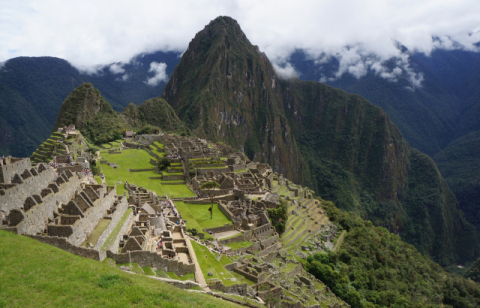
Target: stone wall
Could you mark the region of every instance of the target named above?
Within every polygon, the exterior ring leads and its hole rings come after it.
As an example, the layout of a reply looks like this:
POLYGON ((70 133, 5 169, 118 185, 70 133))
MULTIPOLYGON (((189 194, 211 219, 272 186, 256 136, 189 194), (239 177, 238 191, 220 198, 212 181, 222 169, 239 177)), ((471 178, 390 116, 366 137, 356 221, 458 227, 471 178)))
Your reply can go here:
POLYGON ((195 266, 193 263, 188 265, 183 263, 176 260, 166 259, 160 255, 155 252, 145 251, 131 251, 128 253, 121 253, 117 254, 107 251, 107 256, 113 259, 117 263, 138 263, 139 266, 142 267, 148 266, 155 270, 161 269, 167 272, 175 272, 176 276, 184 275, 188 273, 195 273, 195 266))
MULTIPOLYGON (((100 250, 103 245, 117 225, 120 220, 125 213, 125 212, 128 208, 128 204, 127 199, 126 197, 122 196, 121 200, 118 201, 121 201, 117 204, 115 212, 112 214, 111 218, 112 220, 104 231, 99 237, 95 246, 95 249, 100 250)), ((119 236, 123 236, 120 233, 119 236)))
POLYGON ((228 167, 231 172, 233 172, 241 170, 246 169, 246 165, 245 164, 241 164, 239 165, 232 165, 228 167))
POLYGON ((221 240, 220 241, 219 240, 220 244, 224 245, 235 242, 240 242, 245 240, 245 237, 243 233, 235 237, 230 238, 221 240))
POLYGON ((260 241, 262 249, 266 249, 265 248, 270 246, 274 244, 279 242, 279 235, 277 234, 273 236, 264 240, 260 241))
MULTIPOLYGON (((12 209, 17 208, 23 207, 26 198, 34 194, 39 194, 41 190, 47 186, 50 182, 54 180, 55 176, 55 172, 52 168, 48 168, 37 175, 34 175, 22 181, 24 182, 4 191, 6 193, 3 195, 0 194, 0 209, 7 213, 12 209)), ((22 174, 25 169, 20 172, 15 174, 22 174)), ((9 173, 11 169, 8 169, 8 175, 9 173)), ((8 165, 3 167, 10 167, 8 165)))
POLYGON ((110 191, 104 198, 105 189, 101 189, 100 193, 101 197, 94 202, 94 206, 89 208, 84 213, 84 218, 79 220, 72 226, 73 230, 73 234, 67 240, 73 244, 78 246, 84 242, 86 238, 94 229, 100 220, 105 214, 107 209, 111 207, 115 199, 115 195, 114 191, 110 191))
POLYGON ((214 174, 222 174, 230 171, 229 170, 229 169, 225 167, 226 168, 210 168, 200 169, 196 169, 196 174, 199 175, 205 175, 209 172, 213 173, 214 174))
POLYGON ((209 231, 216 233, 218 233, 230 231, 234 231, 235 229, 233 224, 229 224, 224 226, 213 228, 204 229, 204 231, 208 232, 209 231))
POLYGON ((80 247, 75 246, 70 243, 64 238, 54 237, 49 236, 27 235, 30 237, 39 241, 59 248, 73 254, 83 257, 93 259, 99 261, 103 261, 106 257, 106 253, 92 249, 80 247))
POLYGON ((129 215, 127 219, 126 219, 117 236, 113 242, 110 246, 106 247, 109 251, 115 254, 118 253, 120 240, 121 240, 124 234, 127 234, 127 232, 135 217, 132 211, 129 215))
POLYGON ((123 143, 126 148, 140 149, 144 149, 146 146, 142 144, 137 144, 126 141, 123 142, 123 143))
POLYGON ((208 287, 212 290, 216 290, 231 294, 237 294, 241 296, 243 296, 247 294, 247 284, 240 284, 229 286, 228 287, 224 285, 220 282, 221 283, 212 283, 208 284, 208 287))
POLYGON ((80 172, 84 169, 82 165, 78 164, 77 165, 69 166, 58 167, 57 170, 58 173, 65 172, 63 171, 69 170, 73 172, 80 172))
POLYGON ((4 183, 8 184, 11 183, 12 177, 17 173, 21 173, 26 169, 30 169, 31 167, 31 163, 30 158, 17 159, 17 158, 8 157, 4 159, 8 162, 4 166, 2 161, 2 166, 0 166, 0 183, 4 183), (10 162, 14 160, 17 160, 13 162, 10 162))
POLYGON ((268 223, 254 229, 253 231, 253 235, 258 239, 263 239, 267 237, 270 237, 274 231, 273 230, 271 224, 272 223, 268 223))
POLYGON ((183 174, 181 175, 163 175, 163 180, 185 180, 185 176, 183 174))
POLYGON ((276 243, 264 249, 255 255, 258 257, 262 257, 268 255, 268 254, 281 248, 281 244, 280 243, 276 243))
POLYGON ((213 190, 210 192, 207 191, 209 190, 202 190, 198 188, 197 188, 200 194, 200 196, 209 196, 209 192, 213 197, 221 196, 229 194, 231 190, 229 189, 217 189, 213 190))

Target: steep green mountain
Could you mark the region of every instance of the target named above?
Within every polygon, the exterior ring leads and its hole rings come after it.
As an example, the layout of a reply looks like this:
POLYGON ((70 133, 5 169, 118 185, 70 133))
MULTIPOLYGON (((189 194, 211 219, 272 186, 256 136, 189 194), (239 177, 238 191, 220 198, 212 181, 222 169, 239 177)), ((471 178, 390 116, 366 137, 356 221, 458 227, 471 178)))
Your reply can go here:
MULTIPOLYGON (((380 227, 374 227, 371 222, 363 220, 349 213, 339 210, 330 202, 322 202, 331 221, 346 232, 341 248, 336 252, 318 253, 309 256, 305 264, 308 271, 324 282, 335 294, 343 299, 354 308, 359 307, 477 307, 480 303, 480 285, 455 274, 446 273, 440 266, 420 253, 411 245, 404 242, 397 236, 380 227)), ((478 272, 479 260, 471 267, 471 278, 478 281, 478 272), (473 266, 478 267, 475 274, 473 266)))
POLYGON ((61 127, 73 124, 76 128, 80 130, 85 137, 93 143, 100 144, 122 138, 125 130, 139 130, 148 125, 153 126, 168 131, 185 131, 185 126, 178 118, 170 105, 163 98, 153 98, 146 101, 137 107, 133 104, 129 104, 125 109, 123 113, 117 113, 94 86, 90 83, 84 83, 78 87, 66 98, 61 107, 55 124, 54 131, 61 127))
POLYGON ((80 72, 66 61, 62 59, 51 57, 20 57, 9 60, 0 67, 0 107, 2 111, 0 115, 0 155, 11 155, 19 157, 29 156, 51 133, 62 102, 69 93, 84 82, 91 82, 98 88, 116 111, 120 112, 130 103, 139 104, 147 99, 161 95, 166 81, 161 81, 156 86, 146 84, 147 79, 155 75, 150 69, 150 64, 154 62, 167 64, 166 73, 169 77, 179 60, 177 52, 163 52, 159 51, 151 54, 142 54, 135 57, 128 63, 124 64, 114 73, 111 69, 111 65, 107 65, 101 68, 94 74, 88 74, 80 72))
POLYGON ((466 136, 458 140, 459 142, 455 143, 441 151, 434 157, 439 169, 458 200, 460 207, 465 214, 466 219, 477 228, 477 234, 480 234, 480 142, 479 133, 474 133, 466 136), (474 139, 468 139, 470 135, 474 139))
POLYGON ((180 120, 171 106, 161 97, 153 98, 147 100, 140 105, 129 104, 122 113, 130 126, 135 127, 141 127, 147 125, 153 125, 161 128, 167 131, 183 131, 186 129, 184 123, 180 120))
POLYGON ((322 198, 334 200, 339 207, 356 213, 386 227, 392 232, 401 234, 404 239, 443 264, 474 259, 479 245, 474 228, 466 222, 455 198, 446 184, 432 159, 409 146, 387 114, 358 95, 353 95, 317 82, 307 82, 296 79, 282 80, 277 77, 267 57, 248 41, 237 22, 227 17, 219 17, 197 34, 182 57, 163 93, 164 97, 194 134, 213 140, 225 142, 244 151, 251 159, 267 161, 277 171, 314 189, 322 198))
POLYGON ((243 149, 251 160, 266 161, 295 182, 302 176, 300 154, 284 114, 282 105, 278 103, 279 95, 275 73, 268 58, 249 42, 236 21, 230 18, 217 18, 195 36, 188 47, 164 90, 163 95, 174 108, 178 115, 196 135, 216 141, 223 141, 235 147, 243 149))

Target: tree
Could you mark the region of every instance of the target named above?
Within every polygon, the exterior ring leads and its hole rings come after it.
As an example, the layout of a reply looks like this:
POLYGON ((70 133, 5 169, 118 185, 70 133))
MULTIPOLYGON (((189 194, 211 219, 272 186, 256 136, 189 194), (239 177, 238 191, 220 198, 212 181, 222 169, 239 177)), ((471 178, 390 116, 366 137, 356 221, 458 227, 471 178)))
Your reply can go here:
POLYGON ((168 157, 162 157, 164 158, 160 159, 157 165, 158 169, 161 171, 166 170, 169 166, 170 168, 171 163, 170 159, 166 158, 168 157))
POLYGON ((211 206, 209 209, 209 210, 211 214, 211 220, 213 217, 213 207, 214 199, 213 190, 214 190, 221 187, 220 186, 217 182, 213 181, 208 181, 204 183, 200 186, 201 191, 202 190, 206 190, 211 201, 211 206))

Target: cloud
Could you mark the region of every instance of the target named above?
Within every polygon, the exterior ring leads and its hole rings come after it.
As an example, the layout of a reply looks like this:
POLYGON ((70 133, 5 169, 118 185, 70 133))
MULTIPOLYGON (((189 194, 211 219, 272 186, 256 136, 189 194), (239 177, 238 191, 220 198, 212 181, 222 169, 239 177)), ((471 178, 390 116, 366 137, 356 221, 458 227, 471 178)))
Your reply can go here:
POLYGON ((168 81, 168 76, 166 73, 167 64, 163 63, 151 62, 150 65, 149 72, 153 72, 154 76, 149 78, 144 82, 149 85, 154 86, 158 85, 160 82, 164 82, 168 81))
POLYGON ((115 81, 127 81, 129 79, 130 75, 128 74, 124 74, 124 75, 115 79, 115 81))
POLYGON ((85 0, 81 2, 54 0, 11 1, 0 0, 0 42, 0 62, 18 56, 53 56, 65 59, 83 71, 94 72, 99 66, 111 63, 128 63, 135 55, 159 50, 184 52, 193 36, 213 19, 221 15, 230 16, 237 20, 251 42, 259 47, 279 67, 286 68, 285 59, 296 49, 304 49, 310 58, 321 62, 333 57, 339 59, 338 76, 347 72, 355 76, 362 76, 375 65, 379 75, 392 81, 406 75, 412 83, 421 83, 421 72, 415 72, 408 65, 408 54, 397 47, 399 43, 409 51, 430 54, 435 48, 479 50, 475 43, 480 42, 480 0, 408 0, 398 1, 376 0, 326 0, 322 1, 298 0, 293 6, 290 0, 257 0, 196 0, 174 1, 157 0, 121 1, 108 0, 104 1, 85 0), (402 72, 387 69, 385 61, 392 59, 403 59, 398 67, 402 72))
POLYGON ((125 69, 123 69, 123 65, 125 64, 117 63, 113 63, 109 68, 110 71, 114 74, 121 74, 125 73, 125 69))
POLYGON ((287 62, 288 63, 283 63, 282 66, 279 65, 275 63, 272 63, 274 69, 278 77, 282 79, 287 79, 296 78, 300 75, 299 74, 291 64, 287 62))

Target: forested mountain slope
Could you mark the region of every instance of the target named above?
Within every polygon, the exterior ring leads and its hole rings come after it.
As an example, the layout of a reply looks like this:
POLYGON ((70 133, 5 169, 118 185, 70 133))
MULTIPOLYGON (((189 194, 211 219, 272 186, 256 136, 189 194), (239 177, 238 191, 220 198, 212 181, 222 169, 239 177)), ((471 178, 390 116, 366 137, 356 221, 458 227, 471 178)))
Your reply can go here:
POLYGON ((213 140, 222 141, 243 149, 251 159, 266 161, 277 170, 293 180, 309 186, 326 199, 333 199, 340 208, 355 212, 402 235, 404 239, 443 264, 475 258, 478 245, 475 229, 466 222, 455 198, 431 158, 411 148, 385 112, 362 98, 317 82, 307 82, 296 79, 282 80, 277 77, 267 57, 248 41, 237 22, 227 17, 218 17, 195 36, 164 90, 163 95, 194 134, 213 140))
POLYGON ((75 88, 85 82, 91 82, 99 89, 115 110, 120 112, 130 103, 139 104, 148 99, 160 95, 166 82, 162 81, 154 86, 146 84, 147 79, 154 76, 154 72, 149 71, 151 62, 165 63, 167 77, 172 72, 179 60, 177 52, 156 52, 151 54, 141 54, 134 58, 128 64, 120 65, 122 73, 114 73, 109 65, 99 68, 95 74, 89 74, 80 72, 66 61, 62 59, 51 57, 21 57, 12 59, 0 66, 0 107, 2 111, 0 115, 0 154, 22 157, 29 156, 51 133, 62 102, 75 88))

